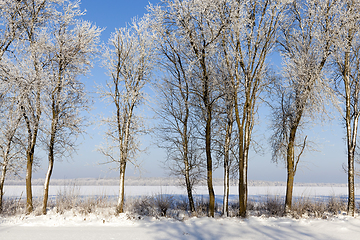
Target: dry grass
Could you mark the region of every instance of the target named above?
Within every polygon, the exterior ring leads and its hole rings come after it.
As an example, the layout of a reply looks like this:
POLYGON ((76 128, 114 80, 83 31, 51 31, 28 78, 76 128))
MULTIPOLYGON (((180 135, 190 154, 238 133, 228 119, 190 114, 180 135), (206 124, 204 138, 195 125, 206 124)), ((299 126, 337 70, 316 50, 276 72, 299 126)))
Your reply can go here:
MULTIPOLYGON (((208 200, 201 197, 195 199, 195 203, 196 213, 189 213, 188 200, 184 196, 177 198, 169 194, 159 194, 151 196, 146 196, 135 198, 126 198, 124 208, 130 218, 137 219, 144 216, 155 217, 168 217, 183 220, 193 215, 200 217, 208 216, 208 200)), ((80 188, 74 185, 65 187, 58 192, 57 196, 53 199, 49 200, 48 209, 60 214, 71 211, 75 214, 86 215, 92 213, 100 214, 104 212, 109 212, 109 209, 114 209, 113 213, 115 214, 116 202, 116 198, 111 198, 105 195, 85 197, 80 196, 80 188)), ((296 198, 293 200, 292 211, 287 216, 298 218, 308 217, 315 218, 327 218, 346 211, 347 203, 343 198, 333 196, 328 198, 318 198, 314 199, 307 197, 296 198)), ((248 204, 248 214, 251 216, 279 217, 284 215, 284 199, 278 196, 268 196, 257 200, 249 199, 248 204)), ((19 198, 6 198, 3 203, 4 209, 1 216, 12 216, 25 213, 25 199, 19 198)), ((229 217, 234 217, 238 216, 239 202, 229 202, 229 217)), ((41 209, 42 199, 34 199, 34 215, 41 215, 41 209)), ((221 216, 222 207, 216 204, 215 209, 217 215, 221 216)))

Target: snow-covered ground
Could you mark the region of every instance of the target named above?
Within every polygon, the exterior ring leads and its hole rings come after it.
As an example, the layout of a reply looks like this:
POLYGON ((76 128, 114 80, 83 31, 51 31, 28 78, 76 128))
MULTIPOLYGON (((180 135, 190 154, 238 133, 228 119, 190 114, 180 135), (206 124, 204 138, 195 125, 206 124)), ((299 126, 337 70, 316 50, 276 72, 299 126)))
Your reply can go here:
MULTIPOLYGON (((67 239, 85 240, 98 239, 204 239, 358 239, 360 235, 360 217, 351 218, 342 213, 332 218, 326 219, 316 219, 310 218, 304 219, 256 217, 252 216, 247 219, 217 217, 213 219, 209 218, 192 218, 182 221, 166 218, 158 218, 146 217, 140 220, 132 218, 125 214, 116 217, 112 214, 113 208, 101 213, 93 213, 84 215, 71 211, 61 214, 55 213, 52 209, 46 216, 22 215, 4 218, 0 218, 0 239, 8 240, 15 239, 39 240, 44 239, 48 240, 67 239)), ((117 196, 118 186, 51 186, 49 194, 53 197, 60 192, 69 191, 74 191, 81 196, 117 196)), ((331 197, 346 197, 346 187, 316 186, 296 186, 294 190, 294 197, 324 198, 331 197)), ((134 196, 164 194, 179 196, 185 195, 184 189, 176 186, 126 186, 126 196, 134 196)), ((285 186, 249 186, 249 199, 255 199, 265 197, 269 195, 283 196, 285 192, 285 186)), ((25 191, 25 186, 5 186, 5 197, 20 197, 25 191)), ((197 187, 196 192, 196 197, 207 196, 207 187, 197 187)), ((221 204, 222 194, 222 187, 216 185, 215 190, 217 201, 221 204)), ((42 196, 42 186, 33 186, 34 197, 42 196)), ((235 200, 237 196, 237 186, 232 186, 230 190, 231 199, 235 200)))
POLYGON ((13 218, 5 220, 1 218, 0 231, 0 239, 13 240, 11 239, 28 240, 50 240, 74 239, 79 240, 132 239, 214 239, 319 239, 358 239, 360 232, 360 219, 340 215, 332 220, 314 219, 302 219, 250 217, 246 220, 235 218, 220 218, 212 219, 204 217, 202 218, 191 218, 185 221, 180 221, 164 218, 157 219, 153 218, 147 218, 140 220, 135 220, 127 219, 126 213, 117 217, 113 216, 101 216, 91 214, 86 216, 60 215, 54 213, 50 213, 46 216, 32 216, 17 218, 13 218))

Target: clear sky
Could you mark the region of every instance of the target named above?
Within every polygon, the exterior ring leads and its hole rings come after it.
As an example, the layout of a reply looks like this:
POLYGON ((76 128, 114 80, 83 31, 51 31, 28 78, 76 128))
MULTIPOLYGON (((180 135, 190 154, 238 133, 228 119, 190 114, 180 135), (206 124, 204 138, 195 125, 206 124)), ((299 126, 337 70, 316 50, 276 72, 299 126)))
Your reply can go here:
MULTIPOLYGON (((318 150, 305 154, 299 165, 299 169, 295 177, 295 182, 323 182, 346 183, 347 178, 341 166, 346 163, 345 144, 344 140, 345 133, 339 121, 340 117, 339 113, 334 111, 332 121, 319 123, 305 131, 309 140, 314 141, 318 150)), ((78 151, 70 161, 55 162, 53 178, 60 179, 64 178, 109 177, 118 177, 118 171, 112 170, 116 165, 102 164, 105 160, 103 156, 94 150, 103 140, 101 129, 96 122, 100 114, 106 114, 110 109, 93 94, 95 98, 93 109, 87 117, 93 124, 87 128, 87 134, 80 138, 78 151)), ((105 43, 112 32, 117 28, 124 27, 134 17, 140 17, 146 12, 147 0, 135 0, 131 1, 119 0, 82 0, 81 9, 86 10, 86 14, 83 18, 104 29, 101 39, 105 43)), ((249 180, 280 181, 286 181, 286 169, 284 163, 271 163, 271 150, 267 140, 270 135, 268 110, 264 107, 260 111, 260 117, 254 132, 254 138, 263 149, 262 153, 251 152, 249 163, 249 180)), ((147 153, 142 155, 139 159, 142 163, 141 176, 148 177, 161 177, 168 176, 168 172, 162 168, 165 153, 154 145, 151 136, 143 138, 144 146, 148 147, 147 153)), ((105 69, 101 68, 98 61, 90 75, 83 78, 89 92, 95 92, 95 84, 103 84, 107 78, 105 74, 105 69)), ((47 158, 39 155, 40 166, 34 174, 34 178, 44 178, 47 167, 47 158)), ((129 165, 126 176, 139 176, 139 172, 129 165)), ((215 171, 215 177, 223 177, 221 168, 215 171)), ((275 67, 280 65, 277 57, 273 56, 273 63, 275 67)), ((159 1, 152 0, 152 4, 159 1)))

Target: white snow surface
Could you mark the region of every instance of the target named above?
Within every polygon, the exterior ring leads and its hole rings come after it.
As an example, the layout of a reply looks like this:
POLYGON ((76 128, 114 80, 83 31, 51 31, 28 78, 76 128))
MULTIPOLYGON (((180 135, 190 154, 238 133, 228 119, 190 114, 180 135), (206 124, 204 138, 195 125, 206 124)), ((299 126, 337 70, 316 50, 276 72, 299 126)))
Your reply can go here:
POLYGON ((360 219, 340 215, 329 220, 317 219, 304 219, 249 217, 248 219, 230 218, 217 218, 213 219, 205 217, 201 218, 193 218, 183 221, 165 218, 147 218, 139 220, 128 219, 127 214, 122 214, 116 218, 114 215, 105 216, 100 216, 96 214, 90 214, 85 217, 73 214, 69 212, 62 215, 51 213, 45 216, 20 216, 7 219, 0 219, 0 238, 6 240, 18 239, 37 240, 48 240, 73 239, 80 240, 131 239, 205 239, 209 240, 226 239, 345 239, 358 239, 360 232, 360 219))
MULTIPOLYGON (((234 218, 223 218, 218 216, 213 219, 205 217, 200 218, 192 217, 182 221, 169 218, 157 218, 147 217, 140 219, 135 219, 126 214, 114 215, 114 209, 108 209, 86 215, 80 214, 73 210, 68 211, 60 215, 51 209, 46 216, 27 215, 19 215, 11 217, 0 217, 0 240, 24 239, 29 240, 43 240, 74 239, 78 240, 107 239, 212 239, 325 239, 358 239, 360 235, 360 216, 348 217, 345 213, 326 219, 303 218, 299 219, 274 217, 258 217, 252 216, 246 219, 234 218)), ((346 196, 346 187, 296 186, 294 190, 294 197, 342 197, 346 196)), ((136 196, 160 194, 168 194, 176 196, 186 196, 184 188, 173 186, 126 186, 126 196, 136 196)), ((107 195, 116 197, 118 192, 118 186, 73 186, 72 190, 83 196, 107 195)), ((249 186, 249 200, 273 195, 283 197, 285 190, 285 186, 249 186)), ((5 197, 19 197, 25 190, 25 186, 5 186, 5 197)), ((70 186, 50 186, 50 197, 54 197, 61 191, 69 191, 70 186)), ((197 187, 195 197, 207 197, 207 187, 197 187)), ((221 203, 222 199, 222 187, 215 186, 216 202, 221 203)), ((40 197, 42 193, 42 186, 33 186, 34 197, 40 197)), ((232 186, 230 190, 231 200, 237 200, 237 186, 232 186)), ((359 200, 359 194, 355 197, 359 200)))

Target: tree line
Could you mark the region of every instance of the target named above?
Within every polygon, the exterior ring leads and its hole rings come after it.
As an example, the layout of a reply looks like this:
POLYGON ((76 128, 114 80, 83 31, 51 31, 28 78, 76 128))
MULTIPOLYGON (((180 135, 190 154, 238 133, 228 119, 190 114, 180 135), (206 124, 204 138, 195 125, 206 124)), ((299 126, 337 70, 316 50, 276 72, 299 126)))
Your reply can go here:
POLYGON ((8 171, 15 173, 21 169, 26 168, 27 213, 32 212, 31 177, 34 160, 35 147, 41 147, 48 152, 49 166, 44 188, 43 214, 46 214, 47 194, 54 160, 71 155, 77 136, 82 133, 85 122, 81 113, 89 107, 89 100, 79 76, 86 74, 92 66, 94 58, 101 57, 109 79, 98 87, 99 98, 108 100, 114 110, 109 117, 100 121, 107 126, 106 141, 98 149, 109 161, 118 163, 120 177, 117 213, 123 212, 126 167, 128 163, 136 164, 135 160, 140 151, 140 136, 149 132, 139 112, 146 100, 145 86, 154 86, 158 101, 155 110, 159 123, 151 134, 156 134, 159 146, 166 150, 169 166, 172 173, 183 178, 187 190, 190 212, 196 212, 192 191, 199 178, 206 177, 209 194, 209 216, 214 217, 215 197, 212 180, 214 165, 222 165, 224 169, 224 189, 223 214, 227 217, 230 174, 239 179, 239 216, 247 217, 247 183, 249 151, 254 142, 251 134, 260 114, 257 110, 262 102, 267 102, 272 114, 270 141, 273 161, 284 161, 287 169, 287 182, 284 208, 286 213, 291 212, 294 177, 302 155, 308 146, 308 138, 301 133, 307 123, 325 115, 329 106, 338 109, 345 123, 348 162, 346 169, 348 176, 348 214, 354 216, 355 208, 355 190, 354 185, 359 109, 360 0, 162 0, 158 5, 148 5, 148 13, 132 22, 128 27, 115 30, 106 44, 100 46, 99 36, 102 30, 83 20, 78 1, 56 0, 31 0, 15 1, 5 0, 0 3, 0 26, 1 134, 0 141, 1 169, 0 194, 2 198, 5 175, 8 171), (269 56, 275 52, 281 56, 282 68, 276 71, 272 68, 269 56))

